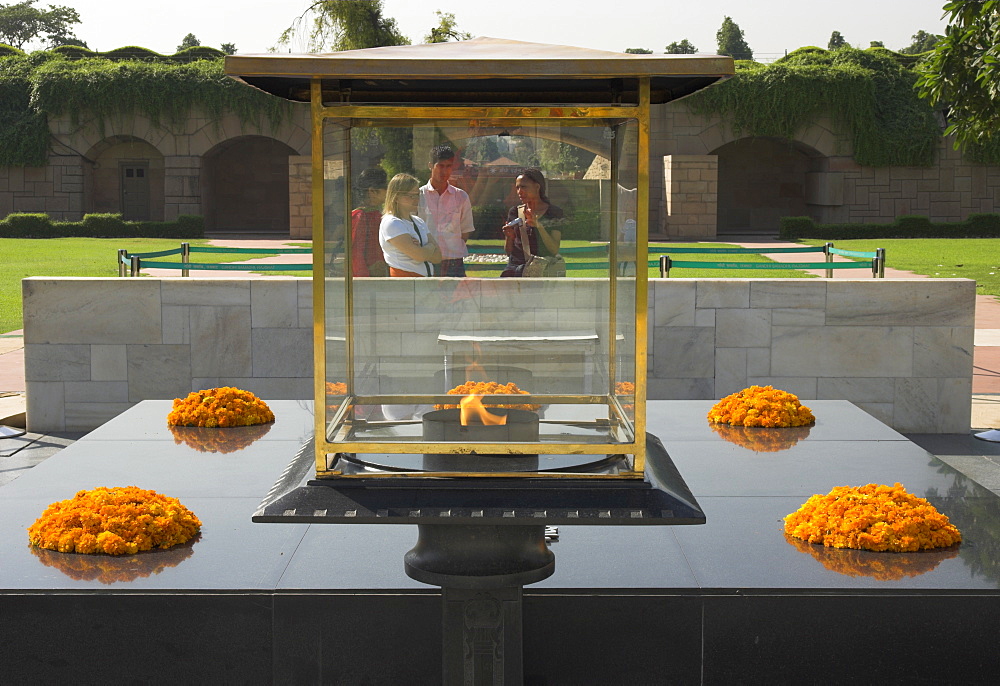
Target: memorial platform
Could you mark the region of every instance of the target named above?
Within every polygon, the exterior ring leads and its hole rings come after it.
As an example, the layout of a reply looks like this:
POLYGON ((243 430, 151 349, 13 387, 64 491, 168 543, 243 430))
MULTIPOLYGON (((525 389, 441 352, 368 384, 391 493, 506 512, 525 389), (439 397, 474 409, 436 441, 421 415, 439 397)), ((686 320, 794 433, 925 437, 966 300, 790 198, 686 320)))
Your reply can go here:
MULTIPOLYGON (((817 425, 784 433, 784 445, 756 434, 721 436, 704 420, 712 401, 650 401, 647 412, 649 431, 659 438, 708 517, 705 525, 656 527, 559 526, 554 576, 524 588, 524 684, 993 683, 1000 670, 993 634, 1000 621, 1000 499, 847 401, 811 401, 817 425), (961 529, 965 540, 953 549, 903 554, 826 549, 785 539, 781 520, 811 496, 839 486, 897 482, 936 505, 961 529)), ((0 490, 0 639, 5 648, 0 673, 2 683, 432 684, 441 682, 441 590, 415 582, 404 574, 403 556, 417 540, 415 525, 255 524, 250 517, 274 484, 311 439, 313 419, 309 401, 270 401, 278 420, 266 429, 227 429, 222 443, 214 430, 189 430, 178 439, 164 423, 170 401, 144 401, 27 472, 0 490), (93 487, 134 485, 177 497, 204 522, 199 539, 180 547, 121 558, 62 554, 29 547, 25 530, 49 504, 93 487)))

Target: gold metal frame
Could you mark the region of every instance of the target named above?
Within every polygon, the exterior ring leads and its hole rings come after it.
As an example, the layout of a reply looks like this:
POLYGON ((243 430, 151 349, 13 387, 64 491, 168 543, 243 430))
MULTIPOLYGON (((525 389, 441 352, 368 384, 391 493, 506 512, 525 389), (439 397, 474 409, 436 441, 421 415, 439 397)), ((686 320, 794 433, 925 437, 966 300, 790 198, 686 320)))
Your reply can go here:
MULTIPOLYGON (((327 468, 330 453, 366 453, 376 446, 379 452, 462 454, 474 452, 469 446, 450 443, 408 442, 403 443, 328 441, 326 408, 326 324, 323 138, 324 121, 330 118, 384 122, 395 119, 411 124, 420 120, 440 120, 478 121, 485 125, 508 126, 528 119, 534 124, 593 126, 598 120, 634 120, 638 123, 635 306, 635 386, 633 430, 629 442, 558 444, 475 444, 475 451, 484 454, 524 454, 518 449, 529 445, 533 454, 622 454, 633 455, 632 470, 614 475, 540 472, 394 472, 383 475, 389 477, 468 477, 642 479, 644 474, 646 422, 647 314, 648 302, 646 256, 648 242, 650 77, 640 77, 639 103, 635 105, 580 107, 465 107, 324 105, 321 78, 311 79, 312 158, 314 379, 316 454, 316 475, 320 478, 356 478, 327 468)), ((548 401, 607 404, 612 415, 624 420, 625 413, 613 391, 614 379, 611 375, 612 392, 608 394, 561 396, 537 394, 518 398, 548 401)), ((349 262, 346 267, 346 344, 349 363, 353 364, 352 306, 353 293, 349 262)), ((390 399, 394 396, 357 397, 349 384, 347 395, 334 418, 344 421, 356 402, 390 399)), ((618 277, 613 262, 610 263, 611 296, 609 312, 611 331, 617 330, 615 291, 618 277)), ((454 402, 454 396, 407 396, 407 402, 454 402)))

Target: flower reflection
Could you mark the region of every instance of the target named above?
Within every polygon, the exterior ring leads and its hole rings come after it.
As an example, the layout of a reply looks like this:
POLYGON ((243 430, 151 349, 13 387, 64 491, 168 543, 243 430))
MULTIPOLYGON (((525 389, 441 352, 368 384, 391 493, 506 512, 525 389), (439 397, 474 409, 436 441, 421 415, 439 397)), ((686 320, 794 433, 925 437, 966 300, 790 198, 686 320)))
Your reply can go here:
POLYGON ((273 423, 248 426, 215 428, 172 426, 168 427, 173 435, 175 444, 185 444, 198 452, 227 453, 235 452, 246 448, 268 433, 273 423))
POLYGON ((870 577, 878 581, 894 581, 909 577, 915 577, 935 569, 941 561, 955 557, 959 554, 960 545, 956 544, 946 548, 901 553, 883 552, 876 552, 844 548, 832 548, 817 544, 813 544, 785 534, 786 541, 800 552, 811 555, 825 567, 830 570, 847 576, 858 577, 870 577))
POLYGON ((105 585, 130 582, 157 574, 168 568, 177 566, 193 554, 193 545, 200 538, 200 534, 186 543, 164 550, 153 550, 132 555, 114 556, 99 554, 86 554, 64 553, 29 545, 29 550, 45 565, 56 569, 70 578, 80 581, 96 581, 105 585))
POLYGON ((754 452, 777 452, 789 449, 809 435, 811 426, 803 426, 773 428, 761 427, 749 427, 715 423, 709 422, 710 426, 714 432, 727 441, 754 452))

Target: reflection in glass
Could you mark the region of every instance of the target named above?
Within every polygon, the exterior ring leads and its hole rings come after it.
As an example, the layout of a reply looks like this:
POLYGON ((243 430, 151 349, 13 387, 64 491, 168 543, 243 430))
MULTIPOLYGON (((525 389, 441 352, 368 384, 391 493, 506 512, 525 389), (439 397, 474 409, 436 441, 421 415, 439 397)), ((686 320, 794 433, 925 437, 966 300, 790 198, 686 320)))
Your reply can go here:
POLYGON ((186 543, 164 550, 154 550, 128 555, 81 554, 65 553, 33 546, 29 546, 32 553, 46 566, 56 569, 72 579, 80 581, 95 581, 106 585, 129 582, 159 574, 165 569, 177 566, 193 554, 193 545, 201 538, 199 534, 186 543))
POLYGON ((811 555, 827 569, 847 576, 858 577, 869 577, 879 581, 894 581, 909 577, 915 577, 933 570, 943 561, 958 556, 960 548, 959 544, 945 548, 904 553, 864 551, 852 549, 827 547, 819 544, 813 544, 785 534, 786 541, 800 552, 811 555))

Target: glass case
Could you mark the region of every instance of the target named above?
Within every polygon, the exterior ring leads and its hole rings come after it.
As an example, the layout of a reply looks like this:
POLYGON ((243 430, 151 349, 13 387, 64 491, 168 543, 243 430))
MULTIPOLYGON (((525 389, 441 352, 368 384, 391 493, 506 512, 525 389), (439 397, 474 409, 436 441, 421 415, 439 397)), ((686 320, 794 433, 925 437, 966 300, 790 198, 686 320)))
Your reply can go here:
POLYGON ((733 74, 730 57, 634 55, 479 37, 459 43, 377 48, 320 55, 228 57, 226 72, 278 96, 311 103, 312 132, 316 437, 316 475, 321 479, 455 477, 577 477, 620 480, 644 478, 647 439, 645 426, 650 106, 685 96, 733 74))
MULTIPOLYGON (((317 441, 319 475, 351 473, 338 454, 378 455, 374 462, 427 473, 425 455, 575 455, 570 459, 543 458, 544 472, 565 474, 615 454, 614 475, 641 473, 644 439, 636 390, 645 384, 636 359, 644 359, 645 327, 645 264, 637 269, 640 128, 636 119, 434 119, 415 122, 323 118, 323 232, 318 316, 323 336, 323 440, 317 441), (416 259, 396 249, 388 235, 425 249, 416 259), (528 262, 550 265, 558 275, 527 276, 528 262), (526 413, 527 424, 515 420, 514 409, 526 413)), ((484 462, 440 459, 450 471, 477 471, 484 462)))

